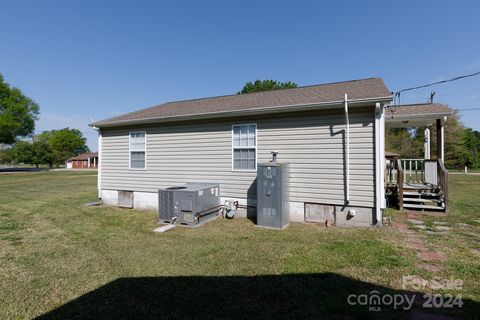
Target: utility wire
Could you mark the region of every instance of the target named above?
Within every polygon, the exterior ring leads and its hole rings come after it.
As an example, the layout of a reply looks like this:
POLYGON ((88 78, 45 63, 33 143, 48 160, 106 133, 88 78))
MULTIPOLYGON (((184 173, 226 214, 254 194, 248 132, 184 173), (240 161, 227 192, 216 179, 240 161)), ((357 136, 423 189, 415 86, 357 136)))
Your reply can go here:
POLYGON ((472 108, 464 109, 456 109, 456 111, 461 111, 459 112, 464 111, 469 111, 480 110, 480 107, 476 108, 472 108))
POLYGON ((417 89, 419 89, 435 85, 450 82, 455 81, 466 78, 475 76, 480 75, 480 71, 478 72, 477 72, 470 74, 459 76, 449 79, 439 81, 427 84, 421 85, 414 87, 403 89, 396 92, 396 94, 400 94, 402 92, 409 91, 417 89))
POLYGON ((397 111, 397 108, 400 103, 400 95, 402 92, 414 90, 428 87, 432 86, 449 82, 456 81, 462 79, 476 76, 480 75, 480 71, 474 73, 463 75, 448 79, 434 82, 426 84, 408 88, 402 89, 398 91, 394 92, 394 107, 392 111, 395 112, 397 111), (398 100, 398 104, 396 103, 398 100))

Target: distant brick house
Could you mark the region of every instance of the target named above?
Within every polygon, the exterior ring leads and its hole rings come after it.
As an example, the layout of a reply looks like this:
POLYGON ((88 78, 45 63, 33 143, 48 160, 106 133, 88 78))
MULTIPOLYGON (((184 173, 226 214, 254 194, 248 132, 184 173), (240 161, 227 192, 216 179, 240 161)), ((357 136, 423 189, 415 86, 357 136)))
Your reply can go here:
POLYGON ((66 160, 65 164, 66 168, 71 169, 95 168, 99 167, 98 166, 98 152, 92 152, 90 153, 83 153, 71 158, 67 160, 66 160))

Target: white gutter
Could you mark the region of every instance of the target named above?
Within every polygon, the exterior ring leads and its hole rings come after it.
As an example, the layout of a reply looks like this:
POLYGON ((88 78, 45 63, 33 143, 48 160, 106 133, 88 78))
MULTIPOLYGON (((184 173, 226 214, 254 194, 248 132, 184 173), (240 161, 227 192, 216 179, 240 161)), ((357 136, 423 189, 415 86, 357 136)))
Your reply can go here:
MULTIPOLYGON (((237 116, 257 115, 264 114, 287 112, 296 111, 310 111, 322 106, 322 110, 332 109, 340 107, 344 103, 343 99, 342 101, 333 101, 321 103, 314 103, 295 105, 284 105, 267 107, 252 109, 253 108, 230 111, 203 113, 163 117, 149 118, 143 118, 130 120, 110 121, 100 121, 89 124, 89 126, 102 128, 105 127, 112 127, 132 125, 178 121, 209 119, 237 116)), ((369 106, 374 102, 389 102, 393 99, 390 95, 385 97, 381 97, 362 99, 355 99, 349 100, 350 105, 369 106)))
POLYGON ((349 123, 348 104, 348 96, 349 95, 345 94, 344 105, 345 112, 346 130, 346 203, 349 204, 350 200, 350 127, 349 123))

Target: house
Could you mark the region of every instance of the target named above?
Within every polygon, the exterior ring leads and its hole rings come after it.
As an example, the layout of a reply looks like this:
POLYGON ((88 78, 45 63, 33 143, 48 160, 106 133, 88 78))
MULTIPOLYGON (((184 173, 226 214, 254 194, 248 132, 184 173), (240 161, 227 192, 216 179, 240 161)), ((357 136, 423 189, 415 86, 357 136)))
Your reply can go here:
POLYGON ((305 221, 305 211, 314 206, 334 212, 337 226, 359 226, 382 225, 382 211, 385 207, 384 192, 384 126, 385 108, 392 100, 390 92, 379 77, 366 79, 308 86, 290 89, 170 102, 90 124, 99 129, 99 168, 98 181, 99 195, 105 204, 118 205, 119 194, 124 195, 126 191, 133 195, 133 207, 156 209, 158 205, 158 189, 193 181, 215 182, 220 184, 222 200, 238 200, 241 205, 254 207, 256 200, 256 163, 270 161, 272 149, 278 151, 278 161, 288 161, 290 165, 289 205, 291 221, 305 221))
POLYGON ((99 161, 98 152, 89 152, 87 153, 83 153, 76 156, 68 159, 65 163, 65 167, 69 169, 74 169, 93 168, 97 168, 98 166, 99 161))

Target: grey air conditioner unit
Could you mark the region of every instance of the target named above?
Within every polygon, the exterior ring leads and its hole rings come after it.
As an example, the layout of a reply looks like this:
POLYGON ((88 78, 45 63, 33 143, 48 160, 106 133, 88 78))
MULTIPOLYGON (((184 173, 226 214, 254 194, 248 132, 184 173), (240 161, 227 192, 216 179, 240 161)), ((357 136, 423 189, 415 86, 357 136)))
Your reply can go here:
POLYGON ((220 189, 219 184, 190 182, 180 186, 175 186, 163 189, 159 189, 159 221, 163 223, 170 223, 173 218, 177 217, 177 224, 194 226, 207 221, 212 217, 214 213, 220 210, 220 189))

